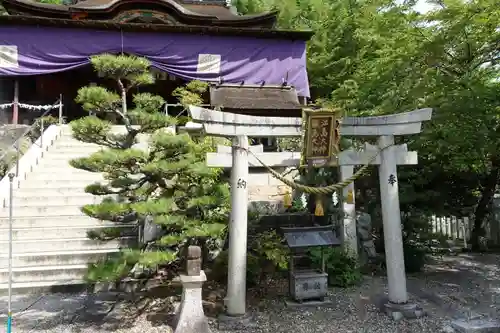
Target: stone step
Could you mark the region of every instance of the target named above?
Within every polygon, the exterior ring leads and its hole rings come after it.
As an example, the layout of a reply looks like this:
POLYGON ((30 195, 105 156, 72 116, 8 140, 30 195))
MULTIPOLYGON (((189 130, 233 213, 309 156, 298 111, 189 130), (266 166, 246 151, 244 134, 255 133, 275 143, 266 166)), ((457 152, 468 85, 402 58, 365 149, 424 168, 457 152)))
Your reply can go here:
POLYGON ((96 151, 105 147, 94 144, 88 144, 76 141, 61 139, 63 140, 59 140, 52 145, 48 150, 49 152, 56 151, 65 151, 70 152, 75 150, 82 151, 96 151))
POLYGON ((79 147, 75 146, 77 147, 67 148, 56 148, 52 147, 52 149, 47 152, 44 156, 56 155, 61 155, 72 156, 77 155, 80 157, 84 157, 89 156, 94 153, 100 150, 99 148, 85 148, 79 147))
MULTIPOLYGON (((104 223, 103 221, 89 217, 81 213, 78 215, 66 215, 50 216, 47 217, 43 216, 38 216, 18 217, 14 216, 13 221, 13 225, 15 228, 52 227, 58 227, 63 228, 67 226, 74 226, 72 227, 81 226, 79 227, 88 226, 98 226, 104 223)), ((0 226, 3 228, 8 228, 9 223, 9 219, 6 217, 0 219, 0 226)))
POLYGON ((69 188, 84 189, 86 186, 96 182, 91 180, 81 179, 76 178, 71 180, 62 180, 58 179, 52 180, 27 180, 21 182, 19 188, 24 189, 37 189, 44 188, 48 189, 69 188))
MULTIPOLYGON (((13 254, 30 253, 30 252, 41 251, 88 250, 94 250, 115 249, 121 247, 127 247, 128 244, 136 242, 137 237, 126 237, 119 239, 107 241, 101 241, 88 239, 86 236, 81 238, 55 239, 48 238, 35 240, 18 240, 12 242, 13 250, 13 254)), ((0 253, 8 253, 9 241, 0 241, 0 253)))
POLYGON ((22 186, 24 182, 28 182, 40 180, 64 180, 68 181, 76 179, 81 180, 99 181, 103 179, 102 174, 90 172, 73 168, 68 165, 64 170, 61 168, 44 168, 40 170, 36 170, 32 173, 27 176, 26 180, 22 181, 21 184, 22 186))
MULTIPOLYGON (((46 158, 44 157, 40 162, 37 168, 40 169, 51 169, 55 168, 59 169, 64 168, 64 169, 69 168, 71 167, 70 162, 70 161, 75 158, 65 158, 67 159, 59 158, 54 158, 56 159, 50 158, 46 158)), ((81 157, 85 157, 83 154, 82 156, 78 156, 81 157)), ((35 169, 35 173, 36 171, 38 169, 35 169)))
MULTIPOLYGON (((120 250, 117 247, 112 249, 78 250, 54 251, 53 252, 39 251, 31 253, 22 253, 13 255, 12 262, 13 267, 39 266, 56 265, 69 265, 86 264, 90 262, 95 262, 110 254, 116 253, 120 250)), ((3 252, 0 256, 0 268, 4 268, 8 267, 8 254, 3 252)))
MULTIPOLYGON (((44 281, 22 282, 17 282, 12 284, 12 289, 17 291, 15 293, 30 294, 39 294, 42 289, 43 293, 45 289, 49 291, 47 292, 51 292, 52 288, 58 286, 83 285, 87 283, 82 279, 77 279, 75 280, 66 280, 44 281)), ((8 283, 0 283, 0 288, 3 296, 7 291, 8 287, 8 283)))
POLYGON ((36 168, 35 173, 37 169, 65 169, 71 167, 69 163, 69 159, 68 161, 56 160, 46 159, 42 159, 36 168))
POLYGON ((82 193, 73 194, 75 193, 68 193, 67 195, 47 196, 42 196, 36 192, 31 196, 20 196, 18 193, 14 192, 14 197, 13 199, 14 207, 18 208, 20 206, 38 206, 42 205, 51 206, 74 205, 82 205, 87 204, 98 203, 102 201, 103 197, 95 196, 90 194, 82 193))
POLYGON ((57 150, 46 153, 41 161, 41 165, 42 164, 49 159, 52 159, 56 161, 62 161, 67 160, 69 161, 76 158, 87 157, 91 156, 93 153, 97 151, 98 150, 86 150, 74 149, 70 151, 71 150, 63 150, 57 149, 57 150))
MULTIPOLYGON (((17 208, 13 210, 13 218, 26 217, 55 216, 66 215, 85 215, 81 211, 82 204, 77 205, 54 205, 49 206, 45 205, 27 206, 19 206, 14 208, 17 208)), ((4 209, 0 211, 0 218, 9 218, 9 210, 6 206, 4 209)))
POLYGON ((88 194, 84 191, 84 187, 69 187, 51 188, 47 188, 44 187, 40 188, 16 188, 14 191, 14 198, 22 198, 45 197, 52 197, 69 196, 76 195, 74 196, 88 195, 92 194, 88 194))
MULTIPOLYGON (((72 138, 70 126, 62 126, 62 135, 49 146, 36 167, 28 174, 26 179, 16 182, 13 201, 12 238, 13 290, 35 289, 65 285, 84 284, 83 278, 89 264, 119 251, 121 247, 125 248, 137 243, 137 234, 133 224, 120 225, 91 218, 81 212, 81 205, 101 202, 102 197, 84 193, 85 186, 103 180, 102 175, 73 168, 68 163, 73 159, 88 156, 104 147, 89 143, 83 143, 72 138), (122 238, 105 242, 88 239, 87 234, 88 230, 114 227, 123 229, 122 238)), ((9 223, 9 211, 7 207, 0 211, 0 293, 6 292, 8 275, 9 223)))
MULTIPOLYGON (((88 264, 76 264, 74 265, 62 265, 48 266, 26 267, 16 267, 12 269, 13 275, 12 277, 14 282, 50 281, 83 279, 88 269, 88 264)), ((0 284, 8 283, 9 273, 7 269, 1 267, 0 272, 0 284)))
MULTIPOLYGON (((123 233, 127 233, 134 232, 132 228, 134 224, 117 224, 110 222, 99 225, 91 224, 92 225, 75 226, 53 227, 41 227, 19 228, 13 224, 13 229, 12 234, 13 240, 36 240, 45 237, 53 239, 60 239, 79 238, 86 237, 88 231, 96 229, 112 228, 116 227, 121 229, 123 233)), ((0 229, 0 241, 8 241, 9 237, 9 228, 4 225, 2 225, 0 229)))
POLYGON ((60 152, 57 150, 53 151, 49 151, 43 156, 43 160, 54 160, 65 161, 69 161, 73 159, 84 157, 88 157, 90 154, 86 152, 63 152, 65 151, 60 152))
POLYGON ((50 147, 56 148, 60 148, 62 149, 74 147, 82 147, 90 149, 91 148, 99 148, 104 147, 93 143, 82 142, 75 139, 69 136, 65 135, 64 135, 54 142, 54 144, 50 147))

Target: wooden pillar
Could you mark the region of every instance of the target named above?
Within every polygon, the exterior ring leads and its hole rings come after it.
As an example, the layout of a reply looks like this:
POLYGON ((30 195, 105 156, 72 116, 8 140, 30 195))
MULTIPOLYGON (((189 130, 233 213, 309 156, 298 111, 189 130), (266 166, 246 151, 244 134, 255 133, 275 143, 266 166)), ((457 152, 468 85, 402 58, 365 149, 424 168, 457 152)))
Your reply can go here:
POLYGON ((13 106, 12 111, 13 109, 12 116, 12 124, 18 124, 18 120, 19 116, 18 112, 19 94, 19 81, 16 77, 14 84, 14 91, 13 106))

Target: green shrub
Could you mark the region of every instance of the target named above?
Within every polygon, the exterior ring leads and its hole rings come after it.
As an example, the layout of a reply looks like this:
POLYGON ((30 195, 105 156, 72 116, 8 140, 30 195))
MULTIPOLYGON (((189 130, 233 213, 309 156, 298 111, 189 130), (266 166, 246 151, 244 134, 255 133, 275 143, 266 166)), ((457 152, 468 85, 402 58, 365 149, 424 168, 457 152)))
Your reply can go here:
POLYGON ((274 231, 267 231, 258 235, 253 241, 250 245, 250 252, 252 252, 256 255, 264 260, 271 262, 277 269, 287 269, 289 261, 289 250, 285 243, 284 239, 280 236, 274 231))
POLYGON ((0 162, 0 179, 3 178, 15 162, 16 160, 16 153, 17 152, 13 151, 7 153, 0 162))
MULTIPOLYGON (((430 250, 429 246, 436 238, 439 242, 443 242, 447 239, 439 235, 430 232, 431 228, 428 216, 421 214, 416 214, 412 215, 407 215, 402 217, 403 231, 403 244, 405 267, 406 273, 416 273, 421 271, 426 263, 427 255, 430 250)), ((385 253, 384 237, 382 229, 377 246, 377 253, 385 253)))
POLYGON ((422 271, 423 268, 426 262, 427 256, 427 252, 425 248, 421 245, 416 243, 405 242, 403 243, 404 253, 405 269, 407 273, 414 273, 422 271))
POLYGON ((32 129, 29 134, 30 139, 34 142, 35 141, 41 136, 41 130, 42 120, 43 118, 43 122, 44 130, 45 130, 50 126, 55 124, 59 124, 59 119, 56 117, 52 116, 48 115, 50 116, 46 116, 38 118, 37 118, 34 124, 32 129))
POLYGON ((252 253, 248 253, 247 256, 247 272, 246 277, 247 285, 250 287, 258 286, 259 285, 262 274, 262 269, 261 264, 262 258, 260 258, 256 255, 252 253))
POLYGON ((177 116, 177 121, 178 121, 177 125, 180 126, 185 126, 187 122, 191 121, 191 118, 187 116, 179 116, 178 118, 177 116))
MULTIPOLYGON (((7 152, 0 161, 0 179, 7 175, 5 174, 16 164, 17 156, 16 147, 12 146, 6 149, 7 152)), ((20 151, 19 156, 22 156, 30 148, 31 144, 31 140, 26 137, 19 139, 20 147, 20 151)), ((0 155, 4 154, 4 150, 0 150, 0 155)))
POLYGON ((329 276, 329 284, 333 286, 344 287, 352 286, 358 284, 362 278, 361 270, 356 259, 350 256, 343 250, 339 248, 330 248, 324 249, 316 248, 309 251, 310 257, 315 266, 320 267, 322 259, 321 258, 323 250, 323 253, 325 261, 326 271, 329 276))
MULTIPOLYGON (((263 268, 262 263, 264 259, 251 252, 247 252, 247 272, 246 276, 247 286, 251 287, 259 285, 261 278, 263 274, 263 268)), ((227 281, 228 267, 228 263, 229 255, 228 250, 224 250, 218 255, 213 264, 211 270, 210 279, 225 284, 227 281)))
MULTIPOLYGON (((249 238, 247 253, 247 285, 252 286, 259 285, 266 276, 285 271, 288 267, 289 259, 289 252, 288 248, 285 244, 283 238, 273 231, 266 231, 249 238)), ((227 278, 228 260, 228 249, 218 255, 212 267, 212 277, 221 282, 227 278)))
POLYGON ((247 283, 250 285, 259 285, 264 281, 266 277, 273 276, 288 269, 289 257, 289 250, 283 238, 274 231, 265 231, 249 239, 247 261, 247 283))

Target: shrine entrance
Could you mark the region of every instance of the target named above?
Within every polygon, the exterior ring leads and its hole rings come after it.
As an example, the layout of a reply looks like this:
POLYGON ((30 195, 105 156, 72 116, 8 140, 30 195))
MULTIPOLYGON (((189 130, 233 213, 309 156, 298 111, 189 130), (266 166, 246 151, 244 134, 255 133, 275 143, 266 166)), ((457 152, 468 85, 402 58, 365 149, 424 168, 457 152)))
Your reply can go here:
MULTIPOLYGON (((248 190, 247 185, 250 165, 259 165, 266 168, 272 176, 296 191, 309 194, 330 195, 334 192, 346 190, 349 194, 352 183, 368 169, 370 165, 378 165, 386 258, 389 300, 385 305, 386 313, 396 319, 403 317, 419 317, 424 313, 417 305, 409 302, 406 285, 406 277, 404 264, 397 170, 398 165, 417 164, 417 152, 409 152, 405 144, 399 145, 395 144, 394 136, 411 135, 421 133, 422 123, 431 119, 432 109, 421 109, 410 112, 376 117, 345 117, 339 120, 334 112, 310 111, 305 114, 306 130, 303 151, 290 153, 254 153, 248 143, 248 136, 302 137, 303 118, 253 117, 244 115, 228 114, 191 105, 189 110, 194 122, 200 124, 200 128, 206 135, 229 137, 233 139, 231 153, 227 153, 228 148, 220 149, 214 159, 207 153, 207 165, 211 167, 224 167, 229 163, 231 170, 231 208, 229 232, 229 263, 228 267, 227 312, 229 318, 246 318, 246 265, 248 190), (295 166, 313 167, 318 166, 339 166, 342 180, 338 183, 321 187, 308 186, 288 179, 275 171, 274 166, 295 166), (342 135, 356 137, 378 137, 377 147, 367 143, 362 151, 351 149, 344 151, 338 150, 338 140, 339 130, 342 135), (355 174, 351 168, 356 165, 363 165, 355 174)), ((341 237, 347 251, 357 251, 356 226, 354 200, 347 195, 342 200, 344 204, 344 214, 341 237)), ((317 208, 321 207, 321 201, 317 200, 317 208)), ((320 208, 317 215, 324 214, 320 208)))
MULTIPOLYGON (((18 97, 19 101, 35 105, 45 105, 53 103, 61 94, 63 98, 63 115, 67 122, 88 115, 75 100, 79 89, 85 86, 91 85, 102 86, 114 91, 117 91, 117 84, 112 80, 102 78, 92 70, 91 66, 84 66, 68 71, 37 76, 18 77, 17 79, 7 78, 2 79, 2 103, 9 103, 14 100, 16 80, 18 81, 18 97)), ((176 88, 187 83, 187 81, 158 70, 152 69, 156 79, 154 84, 146 87, 136 88, 132 90, 131 96, 136 93, 143 92, 151 93, 163 97, 168 104, 177 103, 172 93, 176 88)), ((28 114, 21 108, 19 116, 19 123, 32 122, 36 114, 28 114)), ((128 104, 132 103, 131 97, 129 97, 128 104)), ((171 108, 170 112, 176 112, 171 108)))

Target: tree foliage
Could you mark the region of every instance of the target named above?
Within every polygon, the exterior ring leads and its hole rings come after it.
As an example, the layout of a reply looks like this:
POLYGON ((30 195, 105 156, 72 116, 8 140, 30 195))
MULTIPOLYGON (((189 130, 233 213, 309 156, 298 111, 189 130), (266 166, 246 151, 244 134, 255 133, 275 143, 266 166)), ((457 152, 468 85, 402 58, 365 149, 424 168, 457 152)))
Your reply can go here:
POLYGON ((404 176, 407 201, 412 203, 413 208, 432 208, 433 212, 458 215, 475 212, 475 237, 484 234, 484 220, 499 177, 498 148, 498 115, 500 104, 499 68, 497 64, 500 54, 500 12, 493 1, 440 1, 436 9, 424 15, 413 12, 405 6, 392 5, 377 15, 370 33, 364 33, 377 41, 378 49, 371 58, 360 61, 353 76, 330 96, 351 113, 383 114, 403 111, 421 107, 432 107, 434 111, 433 118, 419 137, 411 138, 410 145, 418 150, 421 158, 419 166, 408 170, 404 176))
MULTIPOLYGON (((423 107, 433 107, 433 119, 424 126, 424 132, 417 136, 404 139, 411 147, 419 152, 419 165, 415 167, 400 167, 399 172, 403 208, 429 214, 475 215, 475 237, 482 234, 488 207, 498 182, 500 161, 498 157, 500 96, 500 10, 496 0, 433 0, 434 9, 423 14, 414 10, 415 1, 398 2, 390 0, 355 1, 351 0, 328 1, 308 0, 291 1, 261 0, 239 0, 234 3, 243 12, 256 12, 273 9, 280 10, 279 26, 283 28, 310 29, 316 34, 308 44, 308 68, 313 100, 326 99, 350 115, 378 115, 402 112, 423 107)), ((378 189, 377 174, 359 184, 367 186, 372 196, 378 189)))
MULTIPOLYGON (((220 181, 221 170, 207 167, 204 160, 205 153, 212 148, 212 141, 195 142, 186 134, 176 135, 167 128, 176 123, 176 119, 160 112, 164 101, 161 97, 144 92, 133 95, 133 106, 127 105, 127 93, 132 87, 153 83, 153 78, 149 71, 149 63, 146 59, 123 55, 101 55, 92 57, 91 62, 96 71, 103 76, 114 79, 118 88, 116 92, 100 86, 91 86, 80 88, 76 100, 86 110, 96 114, 110 113, 116 115, 121 126, 117 126, 96 116, 90 116, 74 121, 71 125, 74 137, 80 141, 99 144, 105 147, 89 156, 70 161, 72 166, 80 169, 104 174, 104 181, 87 186, 85 192, 105 197, 102 203, 83 206, 82 211, 91 217, 120 224, 134 224, 142 230, 146 227, 155 230, 153 239, 146 239, 147 244, 140 244, 106 260, 92 265, 88 275, 89 280, 115 280, 129 274, 131 268, 138 264, 144 267, 153 267, 170 264, 177 261, 179 252, 186 244, 196 244, 206 247, 222 236, 225 229, 228 201, 228 186, 220 181)), ((101 240, 110 240, 124 235, 116 228, 94 230, 88 234, 92 237, 101 240)), ((206 84, 193 82, 178 90, 177 94, 191 96, 207 88, 206 84)))

